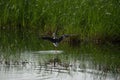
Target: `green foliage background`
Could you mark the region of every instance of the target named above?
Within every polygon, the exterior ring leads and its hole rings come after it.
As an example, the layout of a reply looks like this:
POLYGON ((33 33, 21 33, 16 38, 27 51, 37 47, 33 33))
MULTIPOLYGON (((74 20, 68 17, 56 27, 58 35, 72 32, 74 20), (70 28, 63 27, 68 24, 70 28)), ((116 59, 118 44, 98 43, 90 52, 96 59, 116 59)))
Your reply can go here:
POLYGON ((71 33, 78 34, 80 38, 86 38, 106 40, 120 40, 120 1, 118 0, 0 0, 0 27, 1 35, 5 34, 8 35, 9 35, 9 33, 14 35, 13 38, 16 38, 17 36, 21 37, 26 38, 31 35, 35 35, 45 33, 52 32, 57 28, 55 27, 59 27, 60 31, 60 34, 67 33, 71 33))

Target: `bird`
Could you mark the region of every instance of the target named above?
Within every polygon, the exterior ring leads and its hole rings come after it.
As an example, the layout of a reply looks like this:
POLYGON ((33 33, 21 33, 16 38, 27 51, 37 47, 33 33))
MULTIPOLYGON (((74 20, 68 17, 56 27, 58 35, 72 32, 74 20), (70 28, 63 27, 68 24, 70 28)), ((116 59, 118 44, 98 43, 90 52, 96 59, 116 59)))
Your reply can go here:
POLYGON ((44 40, 47 40, 51 42, 52 42, 56 49, 57 46, 58 48, 58 44, 64 39, 71 36, 75 36, 77 34, 64 34, 59 37, 57 37, 57 33, 60 32, 58 30, 62 29, 60 27, 56 27, 56 29, 54 33, 53 31, 52 37, 48 36, 42 36, 43 41, 44 40))
POLYGON ((53 33, 53 37, 46 36, 42 36, 43 41, 44 40, 47 40, 51 42, 52 42, 55 47, 58 47, 58 44, 65 38, 69 37, 71 35, 65 34, 64 34, 59 37, 56 36, 56 33, 53 33))

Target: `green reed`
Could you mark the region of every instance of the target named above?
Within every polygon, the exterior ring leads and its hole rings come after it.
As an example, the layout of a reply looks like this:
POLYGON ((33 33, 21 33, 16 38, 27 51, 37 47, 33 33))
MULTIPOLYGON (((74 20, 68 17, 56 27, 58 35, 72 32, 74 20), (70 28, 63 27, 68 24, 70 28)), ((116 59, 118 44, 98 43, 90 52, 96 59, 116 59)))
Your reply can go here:
POLYGON ((8 33, 14 31, 18 35, 22 35, 24 36, 33 34, 34 35, 47 33, 53 31, 58 27, 60 28, 60 34, 65 33, 73 33, 77 34, 82 38, 100 39, 105 40, 107 39, 112 40, 119 40, 120 34, 120 27, 119 29, 120 22, 120 18, 119 13, 120 15, 120 8, 119 10, 120 5, 120 1, 116 0, 93 0, 95 1, 89 0, 74 0, 76 1, 68 0, 23 0, 0 0, 0 26, 1 30, 7 30, 8 33))

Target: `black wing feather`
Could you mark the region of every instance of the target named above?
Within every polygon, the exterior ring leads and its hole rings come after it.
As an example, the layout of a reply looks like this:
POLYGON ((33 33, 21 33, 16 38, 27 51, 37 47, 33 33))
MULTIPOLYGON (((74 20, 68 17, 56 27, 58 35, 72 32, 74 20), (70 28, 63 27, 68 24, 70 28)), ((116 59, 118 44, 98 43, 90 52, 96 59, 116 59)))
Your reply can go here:
POLYGON ((47 36, 43 36, 42 39, 51 41, 52 43, 54 41, 53 38, 47 36))
POLYGON ((64 35, 63 35, 59 38, 52 39, 54 38, 47 36, 43 36, 42 39, 50 41, 54 43, 58 42, 57 43, 61 42, 64 38, 69 37, 70 36, 66 34, 64 35))
POLYGON ((58 42, 60 42, 65 38, 70 36, 66 34, 64 35, 62 35, 58 40, 58 42))

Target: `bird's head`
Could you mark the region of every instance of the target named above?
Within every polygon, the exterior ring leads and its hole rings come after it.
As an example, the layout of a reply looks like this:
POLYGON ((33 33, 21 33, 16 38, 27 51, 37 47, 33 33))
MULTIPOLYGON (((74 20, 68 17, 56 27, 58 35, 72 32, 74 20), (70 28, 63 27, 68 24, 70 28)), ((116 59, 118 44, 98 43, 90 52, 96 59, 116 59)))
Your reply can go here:
POLYGON ((52 33, 54 34, 52 35, 55 40, 56 37, 56 33, 52 33))

